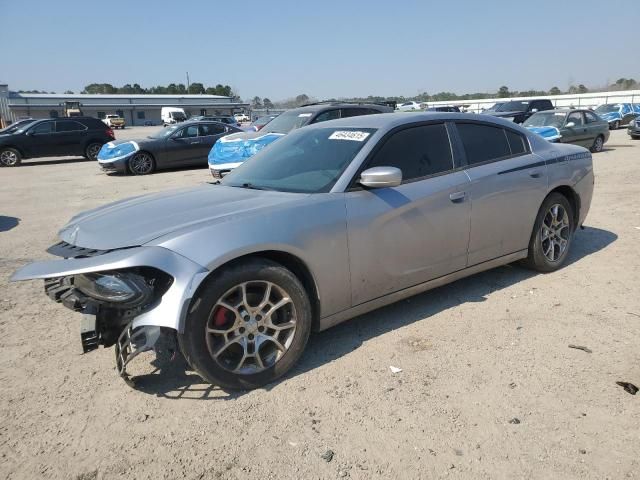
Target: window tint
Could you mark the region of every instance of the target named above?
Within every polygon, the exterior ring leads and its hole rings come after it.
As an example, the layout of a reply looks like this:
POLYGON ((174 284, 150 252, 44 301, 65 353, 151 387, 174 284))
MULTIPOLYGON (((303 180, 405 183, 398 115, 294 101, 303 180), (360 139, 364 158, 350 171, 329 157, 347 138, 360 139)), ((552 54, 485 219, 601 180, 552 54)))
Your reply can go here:
POLYGON ((199 124, 200 132, 200 136, 206 136, 217 135, 222 134, 226 132, 226 128, 222 125, 218 124, 199 124))
POLYGON ((56 132, 65 132, 82 131, 87 129, 87 127, 78 122, 69 120, 62 120, 56 122, 56 132))
POLYGON ((326 111, 318 115, 313 122, 313 123, 317 123, 321 122, 340 118, 340 111, 336 109, 337 110, 332 110, 326 111))
POLYGON ((190 138, 197 137, 198 135, 198 125, 191 125, 181 130, 183 131, 181 133, 181 138, 190 138))
POLYGON ((349 117, 366 115, 373 114, 377 114, 381 112, 371 108, 341 108, 341 114, 340 118, 345 118, 349 117))
POLYGON ((512 155, 518 155, 526 153, 527 149, 526 147, 525 138, 521 135, 511 130, 505 129, 504 131, 507 137, 511 152, 512 155))
POLYGON ((584 112, 585 118, 586 116, 586 121, 587 123, 591 123, 598 122, 599 120, 599 118, 594 114, 590 112, 584 112))
POLYGON ((584 124, 583 117, 581 112, 573 112, 568 115, 567 119, 567 123, 572 122, 577 126, 581 126, 584 124))
POLYGON ((47 134, 52 133, 53 129, 53 122, 44 122, 35 126, 31 131, 35 134, 47 134))
POLYGON ((511 150, 507 141, 507 138, 502 128, 485 125, 465 123, 460 123, 456 125, 465 150, 467 161, 470 166, 492 160, 511 155, 511 150))
POLYGON ((452 154, 448 135, 444 124, 436 124, 409 128, 398 132, 392 135, 375 155, 367 168, 379 166, 390 166, 400 168, 403 174, 403 181, 406 181, 448 171, 453 168, 452 154))

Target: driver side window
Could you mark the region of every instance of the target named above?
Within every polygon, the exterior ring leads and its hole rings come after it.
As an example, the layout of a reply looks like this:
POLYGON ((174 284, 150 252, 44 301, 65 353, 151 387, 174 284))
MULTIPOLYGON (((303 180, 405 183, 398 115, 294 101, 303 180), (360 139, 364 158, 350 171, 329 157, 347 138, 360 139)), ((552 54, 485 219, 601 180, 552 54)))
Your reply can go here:
POLYGON ((339 110, 335 109, 337 110, 330 110, 322 113, 318 115, 312 123, 317 123, 336 119, 340 118, 340 114, 339 110))
POLYGON ((582 113, 580 112, 573 112, 568 115, 567 119, 567 123, 572 122, 577 126, 581 126, 584 124, 583 119, 582 113))
POLYGON ((53 129, 53 122, 44 122, 37 125, 31 130, 33 134, 41 135, 44 134, 48 134, 52 133, 53 129))

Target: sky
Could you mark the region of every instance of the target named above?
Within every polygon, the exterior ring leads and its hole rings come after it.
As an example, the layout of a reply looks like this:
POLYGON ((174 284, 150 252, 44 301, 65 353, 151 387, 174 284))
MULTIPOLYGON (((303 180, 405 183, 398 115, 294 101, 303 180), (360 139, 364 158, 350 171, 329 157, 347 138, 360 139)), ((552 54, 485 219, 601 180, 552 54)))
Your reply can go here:
POLYGON ((374 95, 411 97, 421 92, 494 92, 504 84, 512 90, 547 90, 556 85, 564 91, 571 83, 597 87, 622 77, 640 79, 640 47, 637 36, 640 14, 634 0, 444 0, 440 1, 414 0, 243 0, 191 0, 187 1, 143 0, 59 0, 0 0, 3 45, 0 49, 0 83, 8 83, 11 90, 81 91, 88 83, 139 84, 145 87, 185 82, 188 70, 191 82, 231 85, 242 98, 265 97, 275 101, 303 94, 320 99, 374 95))

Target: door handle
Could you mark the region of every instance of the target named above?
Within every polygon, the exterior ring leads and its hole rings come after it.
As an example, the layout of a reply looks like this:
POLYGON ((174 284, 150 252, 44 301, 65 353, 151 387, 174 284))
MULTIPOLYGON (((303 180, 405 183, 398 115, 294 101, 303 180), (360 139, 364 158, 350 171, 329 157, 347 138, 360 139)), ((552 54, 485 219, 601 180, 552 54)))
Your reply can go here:
POLYGON ((459 192, 451 193, 449 196, 450 200, 454 203, 459 203, 463 202, 466 197, 466 192, 462 191, 463 192, 459 192))
POLYGON ((539 171, 534 171, 529 173, 529 176, 533 178, 538 178, 542 177, 542 173, 539 171))
POLYGON ((189 143, 192 145, 201 143, 198 141, 193 141, 189 143))

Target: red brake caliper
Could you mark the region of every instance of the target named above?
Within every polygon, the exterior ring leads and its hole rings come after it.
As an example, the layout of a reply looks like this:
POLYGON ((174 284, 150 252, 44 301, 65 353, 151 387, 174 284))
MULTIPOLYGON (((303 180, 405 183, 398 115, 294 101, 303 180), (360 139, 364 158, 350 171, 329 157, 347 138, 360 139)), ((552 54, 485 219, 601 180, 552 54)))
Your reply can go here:
POLYGON ((229 311, 229 310, 224 307, 219 307, 216 312, 214 316, 214 325, 217 327, 223 327, 227 322, 227 314, 232 312, 229 311))

